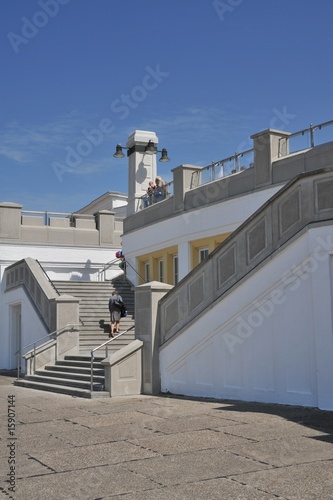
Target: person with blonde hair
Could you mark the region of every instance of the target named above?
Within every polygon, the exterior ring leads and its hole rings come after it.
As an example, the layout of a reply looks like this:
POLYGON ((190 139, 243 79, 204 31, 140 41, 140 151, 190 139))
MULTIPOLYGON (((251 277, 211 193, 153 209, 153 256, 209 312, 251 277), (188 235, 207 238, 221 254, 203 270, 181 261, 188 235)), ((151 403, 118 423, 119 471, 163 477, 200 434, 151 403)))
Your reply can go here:
POLYGON ((162 179, 160 176, 157 176, 155 180, 155 188, 154 197, 156 202, 163 200, 166 196, 166 184, 162 179))

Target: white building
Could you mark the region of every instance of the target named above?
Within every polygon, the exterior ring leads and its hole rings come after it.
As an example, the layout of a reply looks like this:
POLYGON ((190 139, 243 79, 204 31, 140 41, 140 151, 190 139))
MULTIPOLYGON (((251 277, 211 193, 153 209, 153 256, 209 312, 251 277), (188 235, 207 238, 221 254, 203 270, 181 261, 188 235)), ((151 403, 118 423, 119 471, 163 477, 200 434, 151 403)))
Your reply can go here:
POLYGON ((38 261, 43 270, 50 280, 68 280, 99 281, 106 278, 110 279, 122 272, 117 264, 106 266, 115 259, 115 252, 121 248, 121 239, 124 211, 127 204, 126 194, 108 192, 74 214, 23 211, 21 205, 6 202, 0 203, 0 334, 1 339, 0 362, 0 369, 14 369, 17 365, 15 353, 20 346, 25 346, 50 332, 49 326, 43 317, 43 312, 33 305, 25 288, 21 286, 13 287, 9 292, 5 277, 5 269, 23 259, 30 258, 38 261))
MULTIPOLYGON (((4 274, 4 269, 12 263, 27 256, 41 260, 50 280, 62 275, 65 279, 99 279, 104 264, 112 259, 114 250, 120 242, 127 262, 127 276, 136 287, 135 312, 135 335, 142 343, 142 392, 153 394, 160 391, 184 395, 293 404, 333 409, 333 141, 314 146, 314 127, 296 134, 270 129, 253 135, 253 150, 233 156, 208 167, 182 165, 173 169, 173 182, 168 184, 168 193, 163 200, 146 200, 147 183, 156 178, 156 147, 158 140, 154 132, 135 131, 127 141, 129 176, 127 215, 122 228, 113 213, 106 210, 94 211, 94 216, 88 214, 94 202, 72 218, 50 218, 46 227, 32 215, 22 215, 20 205, 0 204, 0 234, 3 259, 1 263, 1 337, 3 342, 2 367, 11 367, 21 328, 21 341, 45 328, 20 286, 20 267, 4 274), (302 133, 311 135, 311 148, 290 152, 291 137, 302 133), (149 155, 146 146, 154 142, 149 155), (25 318, 20 328, 20 316, 25 318)), ((66 297, 61 297, 45 316, 68 317, 66 297)), ((54 303, 51 290, 43 290, 47 303, 54 303)))
MULTIPOLYGON (((128 273, 132 281, 139 285, 136 304, 137 335, 144 339, 152 321, 153 340, 149 345, 158 345, 157 351, 146 351, 144 359, 152 355, 158 358, 159 368, 151 366, 150 376, 146 376, 146 386, 158 391, 197 396, 294 404, 333 409, 333 336, 332 332, 333 276, 333 142, 290 153, 289 145, 292 134, 274 129, 253 135, 254 157, 248 169, 236 169, 230 175, 205 183, 195 181, 204 175, 206 169, 185 165, 173 169, 173 196, 128 216, 124 222, 123 248, 129 267, 128 273), (159 287, 160 280, 175 286, 167 292, 159 287), (153 297, 156 292, 159 302, 154 305, 153 297), (152 320, 150 314, 155 306, 156 313, 152 320), (147 280, 153 283, 144 285, 147 280)), ((129 163, 129 170, 145 162, 145 153, 136 152, 137 160, 129 163)), ((150 179, 148 176, 136 190, 137 196, 144 192, 150 179)), ((150 138, 141 132, 141 143, 150 138)), ((314 129, 309 129, 312 139, 314 129)))

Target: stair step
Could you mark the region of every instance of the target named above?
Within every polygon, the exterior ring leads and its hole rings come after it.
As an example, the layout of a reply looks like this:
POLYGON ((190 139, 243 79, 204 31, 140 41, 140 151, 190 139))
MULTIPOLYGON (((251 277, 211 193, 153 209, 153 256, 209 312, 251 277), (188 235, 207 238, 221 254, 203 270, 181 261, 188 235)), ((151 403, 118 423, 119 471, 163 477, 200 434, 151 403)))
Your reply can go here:
MULTIPOLYGON (((73 388, 86 389, 90 390, 90 380, 80 380, 68 378, 63 378, 51 377, 43 375, 33 375, 27 376, 24 380, 32 382, 37 382, 41 383, 62 386, 67 386, 73 388)), ((95 391, 99 391, 104 389, 104 383, 99 382, 95 383, 94 381, 93 387, 95 391)))
MULTIPOLYGON (((83 367, 70 365, 53 365, 51 366, 45 366, 45 371, 49 372, 64 373, 75 373, 83 375, 88 375, 90 376, 91 371, 90 367, 83 367)), ((97 376, 97 375, 104 376, 104 368, 101 368, 93 367, 93 374, 97 376)))
MULTIPOLYGON (((90 382, 90 371, 87 370, 87 373, 80 373, 73 370, 64 372, 51 369, 54 368, 50 366, 48 370, 36 370, 35 375, 49 378, 51 377, 68 380, 70 381, 75 380, 85 382, 90 382)), ((104 376, 104 370, 98 372, 100 373, 93 372, 93 380, 97 383, 104 384, 105 377, 104 376)))
POLYGON ((105 391, 95 391, 91 394, 90 390, 85 389, 81 389, 73 387, 67 387, 62 385, 52 384, 45 384, 41 382, 32 381, 27 379, 20 379, 14 381, 14 385, 17 386, 39 390, 58 393, 69 395, 75 397, 93 398, 110 397, 109 393, 105 391))

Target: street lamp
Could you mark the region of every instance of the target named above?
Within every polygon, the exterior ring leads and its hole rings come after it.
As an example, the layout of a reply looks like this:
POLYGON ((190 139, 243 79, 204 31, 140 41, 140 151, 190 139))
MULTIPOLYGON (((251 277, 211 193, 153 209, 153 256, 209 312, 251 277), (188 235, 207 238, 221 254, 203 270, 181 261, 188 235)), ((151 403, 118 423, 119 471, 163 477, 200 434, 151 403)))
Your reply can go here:
MULTIPOLYGON (((168 156, 166 148, 164 148, 161 150, 157 150, 155 143, 151 140, 149 140, 146 146, 136 146, 135 150, 150 155, 156 154, 157 152, 161 152, 161 157, 159 159, 160 162, 169 162, 170 160, 168 156)), ((116 151, 113 157, 118 158, 122 158, 125 156, 123 152, 123 148, 128 150, 127 154, 128 156, 134 152, 133 146, 132 148, 130 148, 121 146, 121 144, 117 144, 116 149, 116 151)))

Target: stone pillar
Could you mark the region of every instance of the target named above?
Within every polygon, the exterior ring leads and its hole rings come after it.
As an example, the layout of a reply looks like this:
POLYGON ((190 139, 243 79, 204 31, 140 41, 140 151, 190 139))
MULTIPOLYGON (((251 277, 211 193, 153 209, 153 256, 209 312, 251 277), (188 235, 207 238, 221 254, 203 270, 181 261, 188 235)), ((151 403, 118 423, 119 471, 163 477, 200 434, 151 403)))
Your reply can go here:
POLYGON ((99 232, 99 245, 108 244, 114 244, 115 242, 114 234, 115 228, 114 216, 114 212, 106 210, 101 210, 96 215, 96 225, 99 232))
POLYGON ((254 168, 255 188, 258 188, 266 186, 272 183, 272 163, 279 158, 288 154, 289 154, 289 143, 288 138, 291 134, 290 133, 272 129, 268 129, 251 136, 254 144, 254 168))
POLYGON ((75 297, 68 295, 62 295, 51 300, 51 307, 54 308, 54 312, 55 326, 52 331, 63 329, 61 333, 57 337, 57 359, 63 359, 65 355, 79 355, 79 304, 80 300, 75 297), (68 324, 75 325, 74 327, 69 326, 65 328, 68 324))
POLYGON ((191 270, 191 249, 190 244, 187 240, 183 242, 179 242, 178 247, 178 281, 179 281, 185 277, 191 270))
POLYGON ((21 237, 21 213, 22 205, 8 202, 0 203, 0 239, 12 239, 19 240, 21 237))
POLYGON ((191 189, 191 185, 193 176, 193 173, 201 170, 201 167, 197 167, 184 164, 172 169, 173 175, 173 193, 174 211, 175 213, 180 212, 184 210, 184 205, 185 193, 191 189))
POLYGON ((135 130, 129 137, 126 146, 128 149, 128 194, 127 217, 137 212, 140 205, 140 198, 146 193, 148 186, 149 180, 155 180, 156 176, 156 154, 145 154, 145 148, 150 139, 157 147, 158 139, 154 132, 135 130))
POLYGON ((173 286, 166 284, 154 281, 135 288, 135 333, 136 339, 143 341, 142 378, 142 388, 143 394, 156 395, 160 393, 159 351, 160 341, 157 329, 157 320, 158 302, 173 286))

